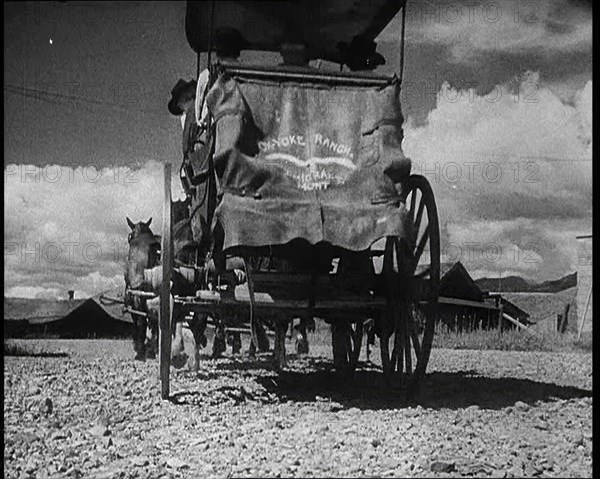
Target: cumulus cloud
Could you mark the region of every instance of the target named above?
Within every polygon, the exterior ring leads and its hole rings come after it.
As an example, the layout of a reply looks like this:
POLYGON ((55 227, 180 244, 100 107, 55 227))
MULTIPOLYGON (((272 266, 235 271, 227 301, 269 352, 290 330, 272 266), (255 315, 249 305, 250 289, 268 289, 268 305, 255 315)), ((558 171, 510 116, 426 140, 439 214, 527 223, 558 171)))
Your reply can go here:
MULTIPOLYGON (((591 225, 592 81, 588 82, 568 103, 563 102, 535 73, 529 73, 514 84, 503 84, 483 97, 472 90, 459 90, 445 84, 438 94, 436 107, 430 112, 425 125, 417 126, 409 116, 405 128, 404 150, 413 161, 413 172, 424 174, 432 184, 438 204, 442 234, 443 260, 461 260, 474 276, 518 274, 535 279, 549 279, 576 270, 575 235, 589 232, 591 225)), ((122 287, 128 228, 125 217, 135 222, 153 218, 152 228, 159 234, 162 222, 163 171, 161 162, 149 161, 138 167, 93 168, 50 166, 42 169, 24 164, 10 164, 5 167, 5 295, 45 296, 64 296, 67 289, 74 289, 78 298, 122 287)), ((172 183, 176 198, 182 195, 179 180, 175 172, 172 183)))
POLYGON ((55 299, 61 297, 61 293, 65 293, 59 288, 50 288, 38 286, 16 286, 6 289, 4 293, 5 296, 10 297, 28 298, 55 299))
POLYGON ((537 73, 527 73, 517 85, 501 85, 488 95, 480 96, 473 90, 458 90, 444 85, 438 95, 437 107, 429 113, 425 126, 415 126, 409 117, 405 131, 404 150, 413 161, 413 172, 423 174, 429 179, 436 194, 440 215, 444 252, 447 260, 459 260, 470 263, 468 268, 476 276, 505 274, 509 272, 531 278, 545 279, 565 274, 576 269, 575 242, 574 236, 591 228, 592 188, 591 182, 592 146, 591 124, 592 88, 591 80, 576 96, 572 104, 566 104, 542 82, 537 73))
MULTIPOLYGON (((505 1, 491 2, 453 1, 433 1, 409 3, 407 14, 407 42, 447 45, 454 61, 459 62, 474 60, 480 55, 492 52, 543 52, 547 55, 584 50, 591 47, 592 31, 591 8, 584 3, 565 0, 542 0, 534 2, 505 1)), ((392 40, 400 27, 399 14, 378 38, 382 41, 392 40)))
MULTIPOLYGON (((140 168, 118 167, 101 169, 50 165, 43 168, 21 164, 10 164, 5 167, 5 223, 5 294, 33 297, 39 294, 64 296, 66 289, 74 289, 79 297, 91 296, 103 291, 122 286, 124 262, 127 252, 127 217, 136 222, 153 218, 152 227, 159 234, 162 222, 163 168, 161 163, 150 161, 140 168)), ((172 184, 175 199, 182 196, 178 177, 174 173, 172 184)))

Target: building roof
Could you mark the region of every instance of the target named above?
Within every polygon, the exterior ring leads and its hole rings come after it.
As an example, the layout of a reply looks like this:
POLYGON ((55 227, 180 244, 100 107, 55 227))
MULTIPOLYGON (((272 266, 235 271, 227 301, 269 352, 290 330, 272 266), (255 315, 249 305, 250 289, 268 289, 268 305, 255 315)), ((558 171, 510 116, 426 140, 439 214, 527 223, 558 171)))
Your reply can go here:
POLYGON ((440 296, 445 297, 474 301, 483 302, 484 293, 478 286, 460 261, 455 263, 441 263, 440 296))
POLYGON ((498 296, 505 312, 524 324, 529 324, 530 314, 525 311, 514 304, 498 293, 490 296, 477 285, 461 262, 454 263, 442 263, 440 267, 441 272, 440 297, 458 300, 467 300, 463 303, 473 302, 474 308, 477 302, 487 306, 494 303, 494 296, 498 296))
POLYGON ((78 311, 82 307, 89 302, 95 303, 105 314, 113 319, 128 322, 132 322, 128 314, 123 313, 121 304, 102 300, 100 296, 90 298, 73 300, 58 300, 34 298, 16 298, 4 297, 4 321, 12 321, 25 320, 32 324, 41 324, 56 321, 78 311))
POLYGON ((87 300, 81 299, 69 301, 67 300, 57 300, 34 298, 10 298, 4 297, 4 320, 25 320, 36 323, 40 323, 52 321, 65 316, 85 302, 87 300))
POLYGON ((4 331, 5 337, 37 337, 49 334, 64 338, 109 337, 125 337, 130 335, 132 321, 129 314, 123 313, 121 304, 115 303, 109 304, 97 297, 78 300, 57 300, 10 298, 4 297, 5 314, 4 331))
POLYGON ((440 263, 440 277, 443 278, 457 263, 448 262, 444 263, 440 263))
POLYGON ((488 295, 489 301, 495 300, 496 297, 499 298, 499 301, 503 308, 503 311, 521 322, 526 323, 530 323, 529 319, 531 315, 507 299, 501 294, 497 293, 488 295))

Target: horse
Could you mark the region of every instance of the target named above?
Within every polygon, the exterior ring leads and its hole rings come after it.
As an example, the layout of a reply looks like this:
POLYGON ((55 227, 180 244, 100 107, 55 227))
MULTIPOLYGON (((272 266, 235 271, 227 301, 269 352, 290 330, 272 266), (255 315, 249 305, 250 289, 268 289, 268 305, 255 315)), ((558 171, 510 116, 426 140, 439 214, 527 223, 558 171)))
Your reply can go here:
MULTIPOLYGON (((152 218, 145 222, 133 223, 130 219, 126 218, 131 231, 128 236, 129 248, 125 273, 125 279, 126 289, 132 289, 141 290, 145 288, 144 281, 144 269, 152 268, 158 265, 160 261, 160 237, 154 234, 150 228, 152 218)), ((143 314, 131 313, 134 326, 133 331, 133 340, 136 361, 156 358, 158 330, 158 322, 151 319, 147 310, 146 299, 139 296, 125 294, 125 305, 134 310, 143 314), (146 338, 148 333, 151 338, 146 338)))
MULTIPOLYGON (((161 240, 160 236, 154 234, 150 228, 152 217, 146 222, 133 223, 128 217, 127 222, 131 230, 128 236, 129 248, 125 277, 126 289, 151 290, 151 286, 144 283, 144 270, 154 268, 160 264, 160 248, 161 240)), ((133 337, 135 356, 135 360, 155 359, 158 346, 159 299, 146 299, 138 296, 126 295, 125 304, 141 314, 131 312, 134 325, 133 337)), ((175 321, 173 331, 173 345, 171 353, 172 362, 177 367, 181 367, 189 360, 191 369, 197 369, 199 356, 198 348, 207 344, 203 333, 207 323, 200 318, 192 318, 187 321, 189 329, 193 336, 193 354, 190 353, 191 349, 187 344, 191 342, 188 333, 183 330, 179 315, 180 311, 176 306, 172 304, 172 309, 175 321)), ((181 241, 175 242, 176 257, 182 257, 189 252, 181 241)), ((174 285, 177 291, 177 280, 174 285)), ((180 288, 175 294, 182 292, 180 288)))

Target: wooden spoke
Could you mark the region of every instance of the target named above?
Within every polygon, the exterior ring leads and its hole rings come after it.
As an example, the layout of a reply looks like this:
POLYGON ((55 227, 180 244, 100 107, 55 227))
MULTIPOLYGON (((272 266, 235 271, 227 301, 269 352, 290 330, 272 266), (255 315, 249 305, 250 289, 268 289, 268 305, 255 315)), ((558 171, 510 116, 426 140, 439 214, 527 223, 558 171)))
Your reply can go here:
POLYGON ((410 324, 408 323, 412 324, 411 310, 403 312, 402 331, 404 342, 405 359, 406 371, 407 376, 410 376, 412 373, 412 360, 411 341, 408 333, 410 324))
POLYGON ((398 255, 398 271, 402 273, 403 277, 409 277, 414 275, 417 264, 413 259, 413 255, 412 251, 415 248, 410 246, 406 240, 402 239, 402 240, 398 242, 397 257, 398 255))
MULTIPOLYGON (((394 348, 396 352, 396 361, 395 368, 396 372, 402 373, 403 369, 404 361, 404 344, 402 330, 402 313, 399 308, 397 308, 395 313, 400 322, 397 326, 396 331, 394 335, 394 348)), ((394 365, 394 362, 391 363, 394 365)))
POLYGON ((429 240, 429 224, 425 229, 421 238, 415 250, 414 255, 415 258, 418 259, 420 258, 426 245, 428 240, 429 240))
POLYGON ((411 335, 414 350, 417 357, 419 357, 421 353, 421 349, 420 342, 416 328, 412 328, 410 333, 411 335))
POLYGON ((425 202, 423 197, 421 200, 414 223, 415 227, 414 228, 417 235, 420 228, 420 227, 422 219, 425 206, 425 202))
POLYGON ((414 218, 415 205, 416 201, 416 190, 413 190, 412 193, 410 203, 409 216, 411 219, 414 218))
MULTIPOLYGON (((409 325, 409 334, 412 341, 413 347, 415 351, 415 354, 417 358, 420 356, 421 350, 421 346, 419 338, 419 322, 420 316, 417 311, 417 314, 411 315, 411 321, 409 325)), ((415 311, 419 308, 414 308, 413 311, 415 311)))
POLYGON ((382 332, 380 338, 380 347, 381 351, 382 365, 383 373, 387 380, 391 375, 391 370, 389 350, 389 336, 382 332))
POLYGON ((412 175, 407 185, 409 189, 407 219, 412 221, 413 241, 408 238, 398 238, 388 237, 385 248, 382 272, 386 281, 387 307, 381 318, 380 331, 382 367, 388 385, 411 388, 425 372, 431 349, 435 322, 435 304, 438 298, 440 266, 439 228, 435 202, 431 188, 426 179, 417 175, 412 175), (415 281, 422 281, 427 277, 427 298, 417 289, 405 286, 415 281), (419 265, 427 245, 430 264, 419 265))
POLYGON ((390 273, 394 271, 394 264, 393 257, 394 243, 392 239, 388 238, 385 243, 384 256, 383 273, 390 273))

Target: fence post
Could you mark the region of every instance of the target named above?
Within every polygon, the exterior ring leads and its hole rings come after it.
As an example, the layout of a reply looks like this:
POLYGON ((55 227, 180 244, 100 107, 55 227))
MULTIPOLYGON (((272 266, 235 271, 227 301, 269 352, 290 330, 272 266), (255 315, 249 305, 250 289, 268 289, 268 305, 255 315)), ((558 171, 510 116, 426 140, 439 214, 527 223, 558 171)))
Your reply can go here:
POLYGON ((577 340, 580 340, 588 310, 590 301, 591 299, 592 287, 590 284, 590 290, 589 288, 588 296, 586 302, 586 304, 580 325, 579 324, 579 329, 578 333, 577 340))
POLYGON ((159 344, 159 372, 161 383, 161 397, 168 400, 170 393, 170 382, 169 378, 170 368, 171 340, 172 334, 171 325, 171 318, 172 312, 170 284, 173 265, 172 233, 171 190, 171 163, 165 163, 164 168, 163 231, 161 249, 162 271, 162 280, 160 288, 159 344))

